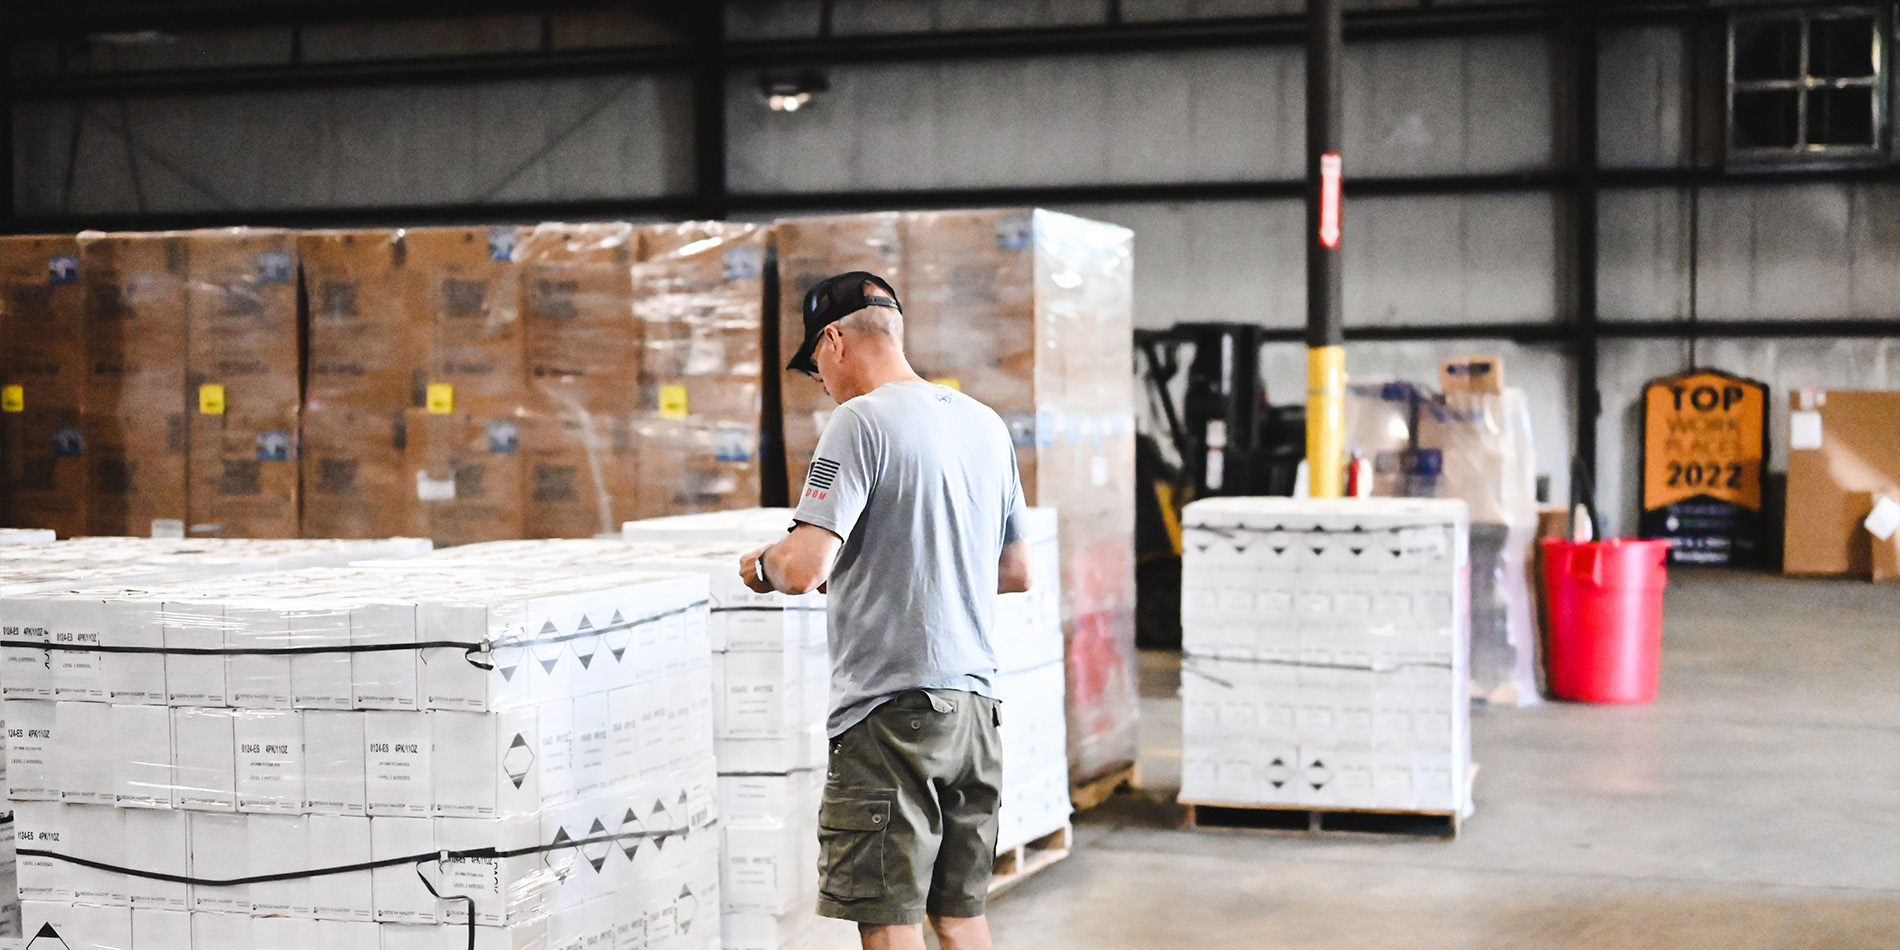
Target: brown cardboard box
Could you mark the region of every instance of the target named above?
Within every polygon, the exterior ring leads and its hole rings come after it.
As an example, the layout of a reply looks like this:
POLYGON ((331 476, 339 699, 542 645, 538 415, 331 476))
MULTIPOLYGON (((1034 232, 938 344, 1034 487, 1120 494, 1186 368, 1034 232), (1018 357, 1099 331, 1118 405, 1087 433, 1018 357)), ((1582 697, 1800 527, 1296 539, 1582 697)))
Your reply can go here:
MULTIPOLYGON (((1018 469, 1031 503, 1059 510, 1065 631, 1068 637, 1071 775, 1085 779, 1133 760, 1137 751, 1132 540, 1134 531, 1131 235, 1126 229, 1044 211, 1007 209, 779 221, 780 350, 793 353, 803 338, 798 309, 805 289, 824 277, 851 270, 868 270, 890 278, 906 308, 906 350, 919 374, 958 388, 1000 412, 1018 444, 1018 469)), ((799 495, 812 448, 833 406, 816 385, 793 374, 782 374, 784 444, 791 497, 799 495)))
POLYGON ((642 228, 641 245, 646 258, 634 266, 634 310, 640 324, 642 397, 634 432, 639 474, 635 516, 644 518, 701 511, 755 507, 760 504, 759 459, 766 263, 772 248, 772 229, 748 224, 697 222, 642 228))
POLYGON ((307 537, 364 538, 398 536, 412 523, 413 492, 395 490, 402 479, 405 410, 422 406, 426 395, 426 367, 433 328, 420 275, 408 269, 408 236, 401 230, 314 231, 298 235, 297 242, 308 312, 308 377, 304 403, 302 477, 307 499, 301 527, 307 537))
POLYGON ((4 446, 9 525, 53 529, 64 537, 88 531, 87 478, 83 425, 87 376, 83 285, 77 240, 64 236, 0 237, 0 374, 7 394, 0 407, 0 441, 4 446))
POLYGON ((452 410, 494 415, 511 413, 525 402, 527 389, 526 354, 519 316, 520 292, 519 268, 513 257, 527 229, 499 226, 495 228, 426 228, 409 230, 406 235, 408 269, 422 280, 423 306, 431 317, 432 348, 427 363, 428 383, 448 386, 452 410))
POLYGON ((261 228, 192 232, 188 237, 188 385, 197 402, 189 433, 189 532, 192 536, 278 538, 298 537, 299 509, 297 447, 301 398, 296 246, 293 232, 261 228))
POLYGON ((632 269, 639 244, 633 226, 620 223, 575 225, 553 223, 536 226, 517 249, 521 278, 520 314, 526 341, 528 376, 538 394, 566 410, 618 414, 632 413, 639 398, 640 341, 632 303, 632 269))
POLYGON ((186 384, 188 239, 179 233, 109 234, 90 232, 79 236, 85 290, 90 375, 85 426, 90 460, 90 533, 97 535, 166 535, 182 532, 187 516, 187 428, 192 411, 186 384))
POLYGON ((1787 573, 1868 576, 1873 572, 1873 552, 1861 523, 1871 507, 1870 492, 1900 496, 1900 416, 1900 391, 1825 391, 1809 389, 1791 393, 1784 559, 1784 569, 1787 573))
POLYGON ((319 410, 314 408, 303 418, 300 451, 304 505, 302 528, 305 537, 338 538, 375 538, 401 536, 411 531, 415 521, 415 484, 406 464, 405 449, 407 436, 405 411, 363 407, 332 401, 319 410))
POLYGON ((524 484, 524 528, 526 536, 536 538, 581 538, 617 533, 622 523, 632 518, 637 474, 632 422, 629 417, 576 413, 543 403, 538 410, 520 416, 519 434, 524 484))
POLYGON ((417 500, 412 510, 415 520, 410 532, 444 546, 524 537, 524 492, 522 458, 519 452, 519 421, 513 412, 491 417, 460 410, 444 414, 412 409, 407 414, 404 484, 400 489, 417 500))

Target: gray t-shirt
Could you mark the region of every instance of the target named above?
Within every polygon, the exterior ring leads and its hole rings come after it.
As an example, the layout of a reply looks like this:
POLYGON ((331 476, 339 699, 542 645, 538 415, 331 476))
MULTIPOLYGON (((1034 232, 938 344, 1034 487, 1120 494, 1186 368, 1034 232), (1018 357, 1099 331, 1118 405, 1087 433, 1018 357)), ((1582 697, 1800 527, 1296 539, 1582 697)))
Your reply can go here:
POLYGON ((950 688, 991 696, 997 661, 990 640, 1002 548, 1021 537, 1024 505, 1010 432, 995 411, 954 389, 921 382, 896 382, 843 403, 834 414, 819 441, 794 520, 828 530, 844 541, 828 586, 828 626, 832 663, 830 737, 840 735, 896 693, 919 688, 950 688))

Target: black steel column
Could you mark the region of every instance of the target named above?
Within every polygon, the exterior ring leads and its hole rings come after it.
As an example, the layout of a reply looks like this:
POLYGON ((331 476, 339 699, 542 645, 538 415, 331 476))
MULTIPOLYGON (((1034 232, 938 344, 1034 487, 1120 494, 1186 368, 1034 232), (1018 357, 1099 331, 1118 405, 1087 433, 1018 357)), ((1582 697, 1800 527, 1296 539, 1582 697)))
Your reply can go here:
POLYGON ((13 14, 10 7, 0 11, 0 233, 12 233, 12 226, 16 213, 15 194, 13 65, 12 60, 13 14))
POLYGON ((1574 191, 1576 310, 1573 323, 1574 334, 1577 412, 1571 494, 1572 504, 1586 504, 1596 521, 1597 430, 1601 409, 1598 373, 1600 353, 1599 302, 1599 191, 1598 170, 1599 102, 1599 35, 1594 3, 1576 3, 1570 25, 1573 55, 1574 157, 1576 186, 1574 191))
POLYGON ((1307 453, 1310 494, 1317 498, 1340 497, 1343 487, 1344 343, 1342 309, 1343 158, 1341 153, 1343 29, 1342 0, 1310 0, 1306 58, 1307 246, 1307 276, 1308 412, 1307 453))
POLYGON ((691 70, 695 168, 694 216, 709 220, 724 219, 729 212, 727 169, 725 33, 725 1, 721 0, 702 0, 694 16, 694 33, 691 39, 696 58, 691 70))

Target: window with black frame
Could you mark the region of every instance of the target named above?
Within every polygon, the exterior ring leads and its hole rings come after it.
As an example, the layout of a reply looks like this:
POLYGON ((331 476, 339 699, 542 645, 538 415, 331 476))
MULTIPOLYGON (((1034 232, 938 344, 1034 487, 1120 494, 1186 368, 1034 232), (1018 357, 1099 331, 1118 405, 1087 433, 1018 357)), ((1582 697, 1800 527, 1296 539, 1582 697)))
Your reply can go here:
POLYGON ((1730 22, 1728 86, 1728 153, 1731 164, 1870 160, 1882 157, 1887 115, 1885 17, 1878 9, 1846 8, 1816 12, 1793 12, 1739 16, 1730 22))

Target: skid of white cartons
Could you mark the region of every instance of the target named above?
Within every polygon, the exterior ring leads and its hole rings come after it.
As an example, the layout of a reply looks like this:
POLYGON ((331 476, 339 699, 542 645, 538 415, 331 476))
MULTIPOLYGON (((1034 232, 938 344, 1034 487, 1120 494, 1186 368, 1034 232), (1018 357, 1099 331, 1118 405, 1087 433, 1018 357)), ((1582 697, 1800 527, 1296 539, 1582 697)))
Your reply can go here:
POLYGON ((39 652, 52 676, 25 673, 25 661, 4 664, 10 796, 14 803, 25 936, 54 935, 68 947, 162 950, 307 950, 313 948, 576 950, 589 947, 717 947, 718 868, 706 579, 700 575, 395 561, 368 568, 318 569, 14 597, 45 630, 45 650, 12 642, 7 654, 39 652))
MULTIPOLYGON (((0 665, 15 665, 37 699, 79 699, 97 689, 95 654, 62 652, 28 648, 29 644, 53 640, 53 630, 44 620, 39 602, 21 604, 18 599, 38 593, 102 586, 124 587, 245 572, 336 565, 367 557, 400 558, 428 551, 430 542, 418 539, 312 540, 167 539, 96 537, 54 543, 51 531, 7 530, 0 544, 0 637, 11 646, 0 648, 0 665)), ((20 910, 17 892, 14 825, 11 808, 0 815, 5 844, 0 844, 0 948, 19 938, 20 910)), ((88 619, 61 632, 66 645, 107 642, 113 639, 96 611, 88 619)), ((43 740, 54 724, 28 712, 27 719, 9 730, 15 741, 43 740)))
POLYGON ((1265 808, 1385 811, 1460 816, 1470 813, 1467 514, 1463 502, 1446 500, 1225 498, 1194 502, 1184 511, 1183 614, 1184 761, 1181 800, 1189 804, 1265 808))
POLYGON ((1066 826, 1071 816, 1065 705, 1066 670, 1061 619, 1060 562, 1056 512, 1052 509, 1031 509, 1027 521, 1027 537, 1031 547, 1031 591, 998 597, 992 639, 999 663, 996 692, 1001 704, 1003 755, 1003 784, 997 847, 1000 852, 1008 852, 1066 826))
POLYGON ((815 946, 853 939, 850 929, 828 928, 815 918, 818 796, 822 790, 829 674, 823 595, 756 594, 739 581, 739 556, 785 534, 791 512, 757 510, 663 519, 653 531, 630 524, 627 540, 569 540, 494 542, 438 551, 428 563, 533 565, 571 570, 598 570, 607 567, 686 572, 701 575, 709 586, 713 718, 721 828, 721 926, 727 948, 815 946), (694 529, 700 517, 711 523, 694 529))

